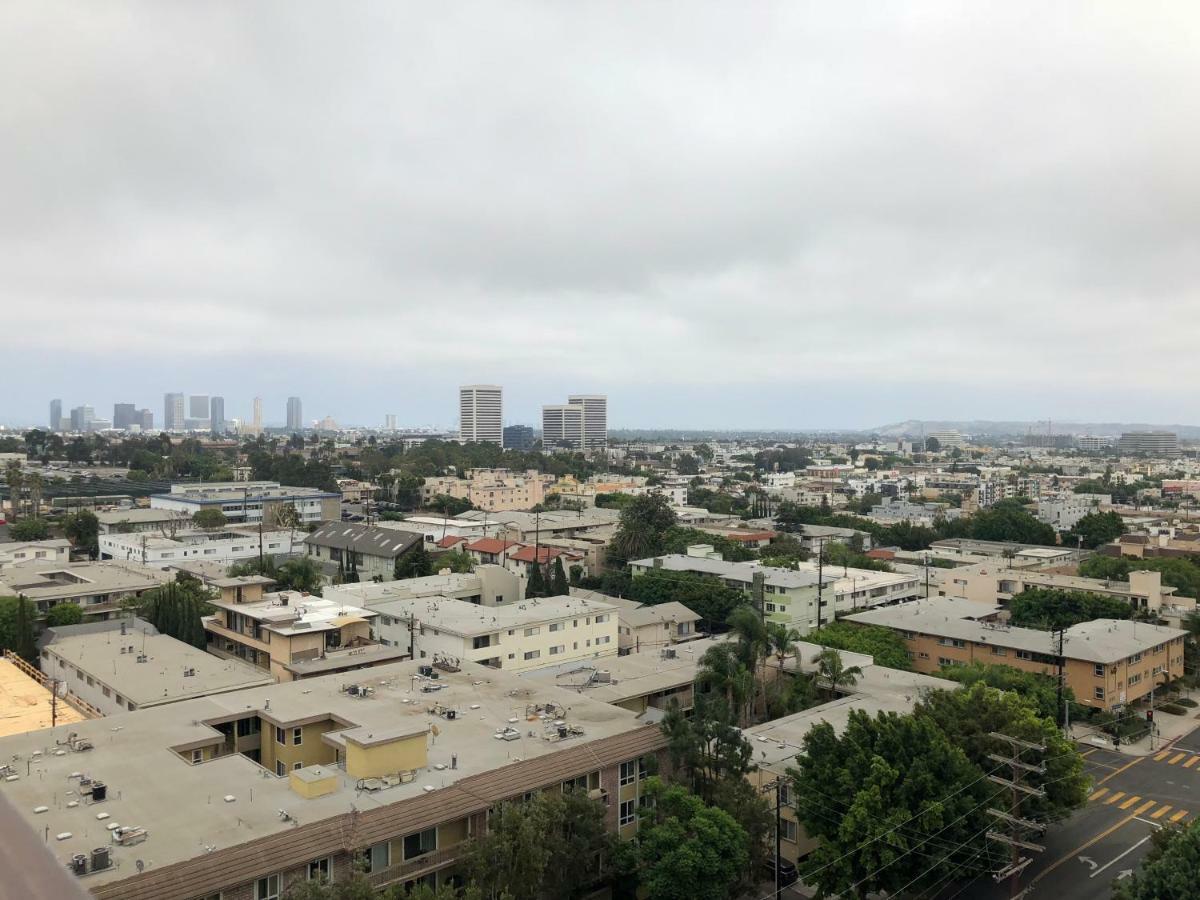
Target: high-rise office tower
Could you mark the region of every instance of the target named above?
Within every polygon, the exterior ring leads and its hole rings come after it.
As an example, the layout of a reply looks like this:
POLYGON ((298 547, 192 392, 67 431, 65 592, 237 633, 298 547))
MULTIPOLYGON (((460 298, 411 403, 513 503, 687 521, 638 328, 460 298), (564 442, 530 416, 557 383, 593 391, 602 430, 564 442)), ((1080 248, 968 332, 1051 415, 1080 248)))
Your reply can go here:
POLYGON ((582 449, 587 450, 607 449, 607 399, 605 395, 569 395, 568 404, 582 406, 582 449))
POLYGON ((117 429, 127 429, 134 424, 140 424, 135 405, 130 403, 114 403, 113 420, 113 427, 117 429))
POLYGON ((502 387, 495 385, 465 385, 460 388, 460 442, 465 443, 485 442, 499 445, 503 444, 502 387))
POLYGON ((397 416, 394 414, 385 414, 385 431, 394 432, 397 430, 397 416))
POLYGON ((583 406, 575 404, 560 404, 556 405, 543 405, 542 412, 543 449, 550 450, 560 448, 581 449, 583 438, 583 406))
POLYGON ((301 399, 298 397, 289 397, 287 401, 287 414, 286 416, 287 428, 289 432, 295 432, 303 430, 303 420, 301 399))
POLYGON ((533 428, 525 425, 511 425, 503 428, 503 448, 521 451, 531 450, 535 442, 533 428))
POLYGON ((85 405, 74 408, 70 411, 71 429, 74 432, 83 432, 88 430, 91 423, 95 417, 93 408, 85 405))
POLYGON ((212 396, 210 403, 210 426, 212 431, 219 434, 224 433, 226 427, 224 411, 224 401, 223 397, 217 396, 212 396))
POLYGON ((262 397, 254 397, 253 404, 252 429, 254 434, 261 434, 263 430, 262 407, 262 397))
POLYGON ((152 431, 154 427, 154 416, 150 409, 144 408, 138 411, 138 418, 142 431, 147 432, 152 431))
POLYGON ((56 432, 62 429, 62 399, 54 399, 50 401, 49 418, 49 427, 52 432, 56 432))
POLYGON ((210 403, 208 395, 193 395, 189 397, 188 412, 188 418, 199 420, 208 420, 210 417, 210 403))
POLYGON ((185 417, 184 412, 184 394, 180 392, 164 394, 164 408, 163 429, 169 431, 178 431, 183 429, 185 417))

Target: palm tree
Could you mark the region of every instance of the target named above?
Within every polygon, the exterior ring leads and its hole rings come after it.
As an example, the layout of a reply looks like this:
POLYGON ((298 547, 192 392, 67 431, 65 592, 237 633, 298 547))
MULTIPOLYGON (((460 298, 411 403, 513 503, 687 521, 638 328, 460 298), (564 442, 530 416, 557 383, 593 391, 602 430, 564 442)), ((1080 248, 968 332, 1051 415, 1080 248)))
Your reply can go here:
POLYGON ((17 522, 20 516, 20 501, 22 489, 22 477, 21 464, 15 460, 11 460, 6 467, 6 481, 8 489, 11 511, 10 519, 13 523, 17 522))
POLYGON ((753 684, 753 677, 739 659, 736 645, 729 642, 710 647, 701 658, 696 680, 697 685, 723 696, 730 715, 736 715, 740 723, 747 697, 751 692, 753 684))
POLYGON ((845 666, 840 653, 837 649, 826 648, 812 658, 812 662, 817 666, 817 675, 818 681, 823 682, 831 697, 837 695, 842 687, 853 687, 863 672, 860 666, 845 666))
POLYGON ((784 624, 771 622, 767 624, 767 638, 770 649, 777 659, 779 672, 782 672, 787 657, 795 654, 797 650, 797 643, 801 637, 799 631, 784 624))

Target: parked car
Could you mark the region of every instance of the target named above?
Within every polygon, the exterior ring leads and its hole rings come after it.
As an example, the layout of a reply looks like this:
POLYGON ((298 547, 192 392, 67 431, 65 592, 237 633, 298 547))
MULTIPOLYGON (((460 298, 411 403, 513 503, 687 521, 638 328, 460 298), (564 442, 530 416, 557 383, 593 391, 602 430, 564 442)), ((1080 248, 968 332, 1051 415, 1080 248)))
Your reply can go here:
MULTIPOLYGON (((780 861, 778 865, 779 871, 779 885, 785 887, 794 884, 798 879, 798 872, 795 864, 785 859, 780 861)), ((776 861, 773 857, 764 861, 764 868, 767 873, 770 880, 774 883, 776 872, 776 861)))

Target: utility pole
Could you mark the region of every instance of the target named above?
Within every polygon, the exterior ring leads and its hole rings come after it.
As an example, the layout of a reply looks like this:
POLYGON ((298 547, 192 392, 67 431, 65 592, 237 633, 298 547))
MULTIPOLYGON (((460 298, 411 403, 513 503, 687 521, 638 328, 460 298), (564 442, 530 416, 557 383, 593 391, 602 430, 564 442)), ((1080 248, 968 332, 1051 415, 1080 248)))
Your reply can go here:
POLYGON ((817 606, 817 630, 820 630, 822 624, 821 617, 821 609, 823 594, 823 558, 824 538, 816 538, 813 540, 817 543, 818 569, 817 606))
POLYGON ((1007 778, 992 774, 987 776, 989 780, 1010 790, 1010 812, 993 809, 987 811, 1008 828, 1004 831, 992 830, 987 831, 987 839, 1009 845, 1011 849, 1010 865, 993 874, 994 881, 999 882, 1007 878, 1011 879, 1010 897, 1014 900, 1024 897, 1029 889, 1018 891, 1020 873, 1032 862, 1033 856, 1022 857, 1020 851, 1024 849, 1034 852, 1044 852, 1044 846, 1025 840, 1025 834, 1031 831, 1041 834, 1046 826, 1042 823, 1022 818, 1020 807, 1025 796, 1045 797, 1044 789, 1027 785, 1024 780, 1031 774, 1045 774, 1045 763, 1029 764, 1020 759, 1022 750, 1044 753, 1045 746, 992 731, 989 737, 1009 744, 1010 756, 988 753, 990 760, 1009 766, 1011 777, 1007 778))
MULTIPOLYGON (((1057 709, 1064 710, 1065 659, 1064 654, 1065 628, 1060 626, 1057 630, 1056 652, 1057 656, 1057 709)), ((1066 729, 1066 716, 1060 724, 1066 729)), ((1069 733, 1065 736, 1069 738, 1069 733)))

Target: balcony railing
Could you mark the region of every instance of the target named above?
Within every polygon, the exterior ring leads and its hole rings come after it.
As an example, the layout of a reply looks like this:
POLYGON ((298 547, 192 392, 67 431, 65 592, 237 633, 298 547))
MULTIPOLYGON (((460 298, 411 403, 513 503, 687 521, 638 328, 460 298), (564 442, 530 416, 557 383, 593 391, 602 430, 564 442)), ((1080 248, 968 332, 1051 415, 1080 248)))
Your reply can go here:
POLYGON ((370 873, 366 878, 372 887, 382 887, 397 881, 418 877, 429 871, 449 865, 457 859, 461 844, 451 847, 434 851, 404 862, 392 865, 377 872, 370 873))

